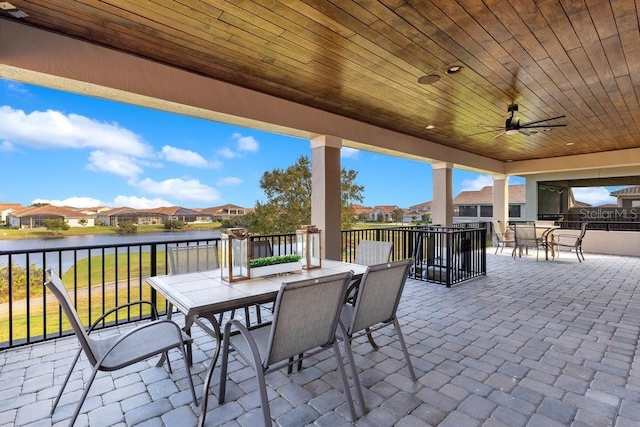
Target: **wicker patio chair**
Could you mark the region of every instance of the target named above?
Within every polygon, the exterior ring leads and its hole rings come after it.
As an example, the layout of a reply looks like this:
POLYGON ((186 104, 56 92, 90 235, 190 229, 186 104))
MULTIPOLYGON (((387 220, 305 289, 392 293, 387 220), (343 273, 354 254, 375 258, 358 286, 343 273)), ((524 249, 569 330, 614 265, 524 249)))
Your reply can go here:
MULTIPOLYGON (((80 343, 80 347, 74 359, 52 406, 51 414, 53 414, 58 404, 75 366, 83 352, 93 368, 68 425, 73 427, 97 373, 101 371, 114 371, 134 364, 160 354, 164 355, 169 367, 169 372, 172 372, 170 361, 166 356, 168 351, 175 348, 182 353, 193 402, 198 405, 186 355, 185 343, 191 343, 191 338, 183 332, 177 324, 167 319, 157 320, 157 312, 154 305, 146 301, 140 301, 122 305, 108 311, 100 317, 86 330, 82 324, 78 315, 61 280, 55 271, 48 269, 49 281, 44 284, 55 296, 64 312, 80 343), (141 310, 144 305, 150 305, 153 320, 143 324, 127 332, 102 338, 95 338, 90 335, 96 326, 102 323, 104 319, 121 309, 129 309, 137 304, 141 310)), ((77 394, 73 393, 74 399, 77 394)))
POLYGON ((399 261, 370 266, 363 275, 355 305, 345 304, 342 309, 340 317, 341 321, 338 331, 338 338, 344 339, 348 361, 351 368, 357 394, 363 414, 366 413, 366 407, 351 347, 351 340, 393 324, 398 339, 405 358, 410 377, 413 381, 417 381, 397 317, 397 311, 407 277, 413 262, 413 258, 399 261))
MULTIPOLYGON (((235 320, 228 321, 224 328, 218 401, 222 405, 225 400, 227 369, 230 349, 235 350, 238 357, 242 358, 255 371, 265 427, 272 425, 271 416, 265 381, 266 374, 297 362, 290 359, 301 356, 306 358, 332 347, 348 404, 352 420, 356 421, 356 414, 342 358, 336 338, 336 330, 348 283, 352 276, 350 272, 282 284, 277 296, 272 323, 249 329, 235 320), (239 332, 233 333, 232 328, 239 332)), ((204 424, 204 418, 201 414, 200 424, 204 424)), ((202 410, 207 407, 203 403, 202 410)))

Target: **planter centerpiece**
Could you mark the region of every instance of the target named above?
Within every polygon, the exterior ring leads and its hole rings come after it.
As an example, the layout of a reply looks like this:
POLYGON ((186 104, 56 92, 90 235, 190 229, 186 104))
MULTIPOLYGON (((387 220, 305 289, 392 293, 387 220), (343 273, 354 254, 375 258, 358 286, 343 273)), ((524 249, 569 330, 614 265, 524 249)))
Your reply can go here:
POLYGON ((226 233, 221 234, 221 278, 226 281, 233 282, 249 279, 250 275, 248 243, 249 241, 249 234, 245 228, 229 228, 226 233))
POLYGON ((321 268, 321 231, 314 225, 304 225, 296 230, 296 243, 297 253, 301 256, 302 268, 307 270, 321 268))
POLYGON ((297 253, 292 255, 286 255, 265 257, 261 258, 251 259, 249 263, 250 269, 250 277, 254 278, 288 273, 291 272, 300 271, 303 266, 300 260, 302 258, 297 253))

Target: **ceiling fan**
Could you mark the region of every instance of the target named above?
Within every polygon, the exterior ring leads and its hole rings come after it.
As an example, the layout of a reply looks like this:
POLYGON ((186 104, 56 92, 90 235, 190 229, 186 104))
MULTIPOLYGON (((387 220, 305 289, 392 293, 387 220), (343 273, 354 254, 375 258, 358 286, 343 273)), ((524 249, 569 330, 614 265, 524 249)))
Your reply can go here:
POLYGON ((512 104, 508 106, 507 112, 511 113, 510 117, 506 119, 504 133, 508 135, 513 135, 519 133, 527 135, 531 133, 527 131, 528 129, 539 128, 566 127, 567 123, 561 124, 543 124, 543 123, 567 117, 565 115, 561 115, 538 120, 536 120, 524 123, 520 123, 520 119, 513 116, 518 110, 518 104, 512 104))
POLYGON ((518 110, 518 104, 514 103, 508 106, 507 111, 510 115, 510 117, 506 119, 504 128, 500 127, 496 127, 492 130, 469 135, 472 136, 490 132, 494 132, 500 130, 501 132, 494 136, 492 139, 496 138, 504 134, 509 135, 514 135, 519 133, 528 136, 538 132, 537 130, 530 131, 530 129, 542 128, 546 129, 556 127, 567 127, 566 123, 547 124, 547 122, 567 117, 562 115, 521 123, 519 118, 514 115, 518 110))

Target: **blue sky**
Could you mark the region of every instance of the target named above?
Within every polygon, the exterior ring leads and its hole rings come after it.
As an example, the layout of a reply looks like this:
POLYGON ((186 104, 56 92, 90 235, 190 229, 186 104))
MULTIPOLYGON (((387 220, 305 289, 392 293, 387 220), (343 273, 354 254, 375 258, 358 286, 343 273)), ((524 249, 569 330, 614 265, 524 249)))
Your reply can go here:
MULTIPOLYGON (((27 206, 35 202, 81 207, 103 206, 145 208, 176 205, 191 208, 216 206, 229 203, 249 208, 266 199, 258 184, 264 172, 289 166, 301 155, 311 156, 309 141, 105 100, 0 79, 0 203, 18 203, 27 206)), ((356 182, 365 187, 363 205, 396 205, 406 208, 432 199, 432 173, 430 164, 357 150, 342 148, 342 166, 358 172, 356 182)), ((456 169, 454 173, 454 196, 464 190, 477 190, 492 183, 492 177, 456 169)), ((580 189, 575 198, 595 205, 614 201, 606 188, 580 189)), ((524 178, 510 177, 510 184, 523 184, 524 178)))

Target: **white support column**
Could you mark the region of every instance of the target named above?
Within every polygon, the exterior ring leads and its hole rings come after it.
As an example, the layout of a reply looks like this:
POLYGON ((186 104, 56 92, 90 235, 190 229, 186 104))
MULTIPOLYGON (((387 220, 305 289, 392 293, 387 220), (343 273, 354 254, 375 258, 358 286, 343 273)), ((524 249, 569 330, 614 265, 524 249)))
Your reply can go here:
POLYGON ((537 180, 526 177, 526 183, 525 192, 526 190, 525 200, 526 200, 524 213, 523 214, 523 220, 531 221, 535 221, 539 218, 537 217, 538 209, 538 182, 537 180))
POLYGON ((337 260, 341 260, 341 178, 340 151, 342 144, 342 139, 334 136, 322 135, 311 140, 312 190, 312 203, 311 222, 321 230, 321 245, 323 253, 323 258, 337 260))
POLYGON ((493 175, 493 219, 497 220, 506 225, 509 220, 509 190, 508 175, 493 175))
POLYGON ((453 222, 452 174, 453 163, 436 163, 432 164, 433 174, 433 224, 438 224, 444 226, 452 226, 453 222))

